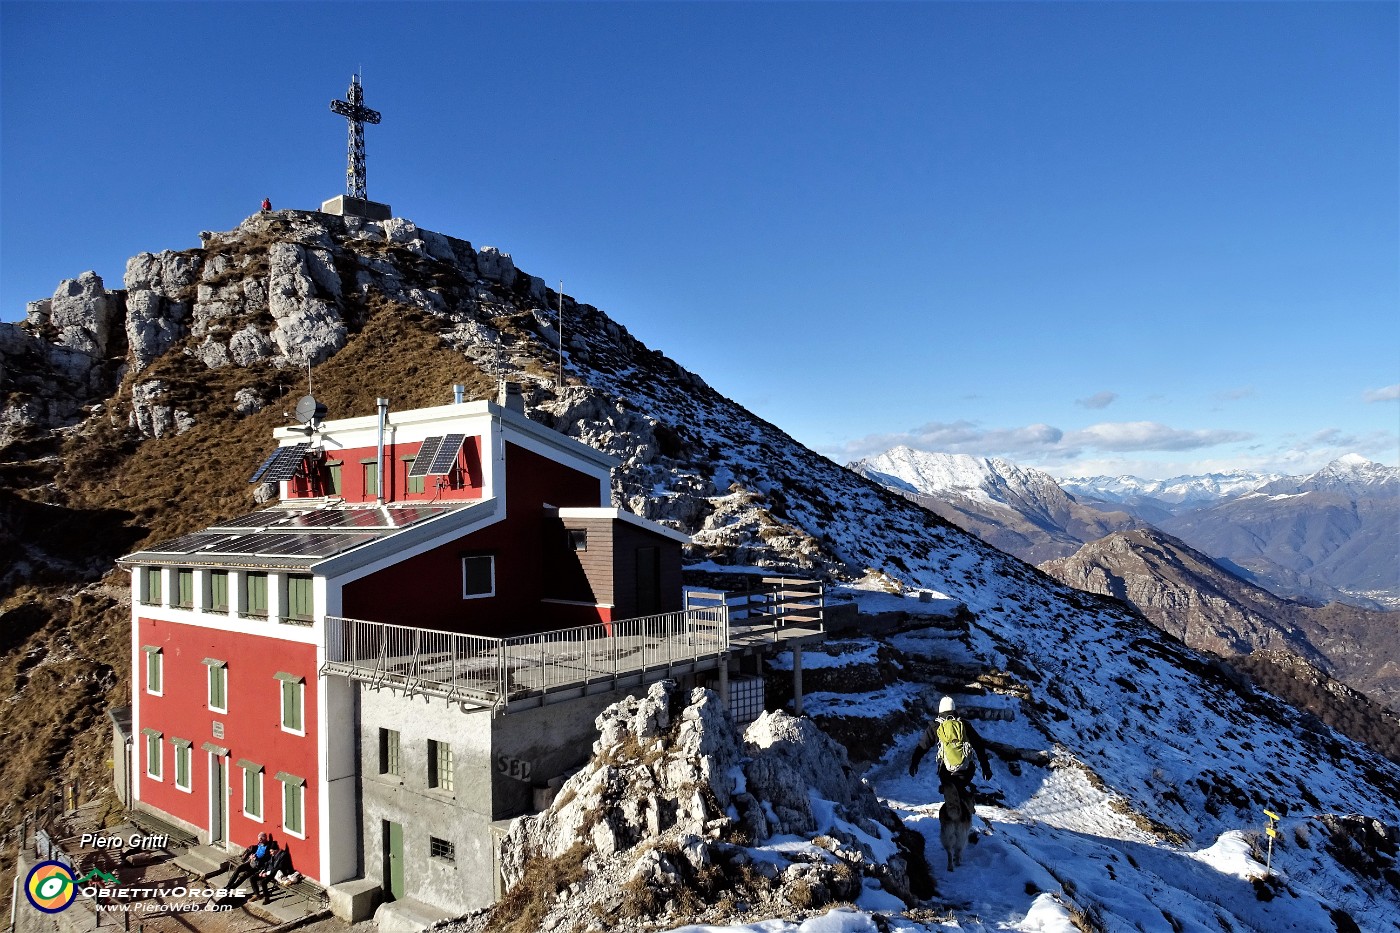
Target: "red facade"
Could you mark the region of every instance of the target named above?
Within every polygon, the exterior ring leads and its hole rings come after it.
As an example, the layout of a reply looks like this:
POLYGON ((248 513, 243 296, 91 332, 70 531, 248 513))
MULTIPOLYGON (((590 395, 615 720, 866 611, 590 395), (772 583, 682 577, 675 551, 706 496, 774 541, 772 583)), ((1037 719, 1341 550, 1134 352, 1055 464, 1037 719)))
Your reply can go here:
MULTIPOLYGON (((410 491, 409 470, 422 442, 384 444, 385 501, 457 501, 481 498, 483 483, 481 456, 481 438, 473 436, 466 439, 453 471, 445 476, 423 477, 421 491, 410 491)), ((309 471, 288 482, 288 499, 335 495, 351 503, 375 502, 379 493, 366 490, 366 467, 374 468, 378 462, 378 445, 328 452, 323 459, 311 462, 309 471), (338 473, 338 491, 334 481, 338 473)))
POLYGON ((608 609, 543 602, 545 562, 546 505, 597 507, 600 495, 598 479, 513 444, 506 443, 506 518, 466 537, 347 584, 342 591, 342 612, 346 617, 498 637, 610 620, 608 609), (490 597, 463 599, 462 559, 467 555, 494 555, 495 594, 490 597))
POLYGON ((146 646, 161 649, 162 696, 147 693, 145 668, 134 671, 133 689, 140 692, 140 726, 162 732, 161 781, 148 776, 147 744, 144 734, 135 736, 141 801, 205 830, 210 827, 210 754, 201 747, 207 742, 228 749, 228 838, 243 846, 265 830, 289 845, 297 869, 314 878, 320 875, 316 722, 318 712, 316 646, 140 617, 136 642, 143 649, 138 664, 146 665, 146 646), (280 771, 305 779, 302 840, 282 831, 282 784, 275 779, 280 771), (302 736, 282 730, 282 683, 279 672, 302 678, 302 736), (243 772, 237 765, 242 758, 263 766, 261 822, 245 817, 243 772), (225 662, 227 672, 226 713, 210 711, 206 659, 225 662), (176 788, 175 738, 192 742, 190 791, 176 788), (222 738, 215 735, 214 722, 222 723, 222 738))

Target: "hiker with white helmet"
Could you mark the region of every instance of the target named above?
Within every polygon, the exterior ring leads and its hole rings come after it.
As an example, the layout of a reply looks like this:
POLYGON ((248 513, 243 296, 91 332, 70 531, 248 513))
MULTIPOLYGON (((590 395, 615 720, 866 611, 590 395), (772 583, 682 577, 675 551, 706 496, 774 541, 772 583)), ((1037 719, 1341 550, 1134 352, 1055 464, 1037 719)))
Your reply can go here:
POLYGON ((958 717, 953 697, 943 696, 940 701, 937 718, 928 725, 918 743, 909 768, 910 777, 916 775, 922 758, 934 745, 938 747, 937 760, 940 792, 944 790, 945 782, 955 780, 964 792, 970 791, 975 768, 972 760, 974 753, 980 763, 983 780, 991 780, 991 770, 985 744, 973 726, 958 717))

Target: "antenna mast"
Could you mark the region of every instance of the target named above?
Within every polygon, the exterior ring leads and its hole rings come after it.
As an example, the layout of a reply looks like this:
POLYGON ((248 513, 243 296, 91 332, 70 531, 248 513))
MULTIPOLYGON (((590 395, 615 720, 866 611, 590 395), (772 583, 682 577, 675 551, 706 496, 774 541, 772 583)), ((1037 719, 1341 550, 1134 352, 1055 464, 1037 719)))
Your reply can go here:
POLYGON ((558 374, 557 390, 562 391, 563 383, 563 371, 564 363, 563 359, 564 347, 564 334, 562 313, 563 311, 563 283, 561 279, 559 283, 558 300, 558 329, 559 335, 558 374))

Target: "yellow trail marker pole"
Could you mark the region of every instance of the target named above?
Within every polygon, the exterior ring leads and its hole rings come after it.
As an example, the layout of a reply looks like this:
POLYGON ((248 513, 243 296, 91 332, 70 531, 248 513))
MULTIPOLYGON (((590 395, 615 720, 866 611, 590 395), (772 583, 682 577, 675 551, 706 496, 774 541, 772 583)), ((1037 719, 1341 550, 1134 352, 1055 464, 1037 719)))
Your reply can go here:
POLYGON ((1263 811, 1270 821, 1266 829, 1266 834, 1269 838, 1266 862, 1266 871, 1272 873, 1271 867, 1272 851, 1274 843, 1274 839, 1278 837, 1277 826, 1278 822, 1281 818, 1278 814, 1265 808, 1263 811))

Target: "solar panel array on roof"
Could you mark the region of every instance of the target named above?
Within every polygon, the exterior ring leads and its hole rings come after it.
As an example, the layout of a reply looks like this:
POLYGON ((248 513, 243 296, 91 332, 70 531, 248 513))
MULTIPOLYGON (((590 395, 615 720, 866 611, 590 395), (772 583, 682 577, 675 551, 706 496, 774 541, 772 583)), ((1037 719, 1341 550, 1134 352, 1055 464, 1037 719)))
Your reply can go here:
POLYGON ((312 558, 328 557, 373 541, 389 533, 459 510, 459 506, 425 504, 405 507, 375 508, 325 508, 303 511, 273 508, 249 514, 206 530, 182 536, 147 549, 154 554, 187 555, 202 558, 222 556, 312 558))
POLYGON ((304 442, 287 447, 280 448, 282 455, 268 467, 263 477, 263 482, 279 482, 292 479, 301 466, 309 446, 304 442))
POLYGON ((466 438, 466 434, 449 434, 444 437, 441 445, 436 452, 426 475, 442 475, 450 473, 457 461, 458 455, 466 438))
POLYGON ((428 475, 428 469, 444 439, 440 436, 431 436, 424 439, 421 445, 408 474, 411 477, 419 477, 428 475))

